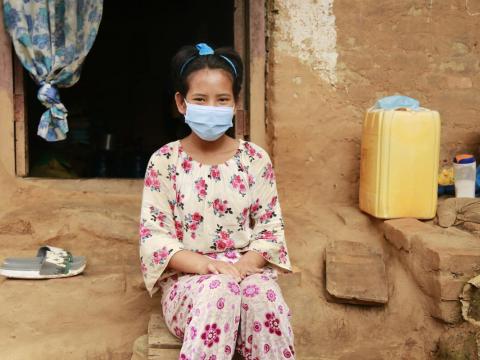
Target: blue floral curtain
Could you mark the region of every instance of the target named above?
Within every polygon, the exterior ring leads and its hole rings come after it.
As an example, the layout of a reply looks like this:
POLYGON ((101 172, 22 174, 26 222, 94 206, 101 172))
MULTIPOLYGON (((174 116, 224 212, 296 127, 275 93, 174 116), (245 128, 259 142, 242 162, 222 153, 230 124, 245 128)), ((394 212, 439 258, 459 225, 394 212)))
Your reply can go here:
POLYGON ((95 40, 101 19, 103 7, 103 0, 4 0, 4 18, 7 29, 12 38, 16 53, 23 65, 34 79, 40 86, 37 97, 48 110, 41 117, 37 134, 48 141, 56 141, 65 139, 68 131, 67 116, 67 110, 60 100, 57 87, 69 87, 75 84, 79 79, 82 65, 95 40))

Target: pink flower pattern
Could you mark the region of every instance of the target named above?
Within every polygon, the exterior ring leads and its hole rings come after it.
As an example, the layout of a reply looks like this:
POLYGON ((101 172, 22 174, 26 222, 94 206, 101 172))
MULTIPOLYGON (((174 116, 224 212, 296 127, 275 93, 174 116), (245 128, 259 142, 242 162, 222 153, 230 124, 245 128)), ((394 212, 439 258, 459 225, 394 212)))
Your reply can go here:
POLYGON ((256 285, 248 285, 243 291, 243 295, 247 297, 254 297, 258 295, 260 290, 258 286, 256 285))
POLYGON ((240 195, 245 196, 247 193, 247 188, 245 184, 244 180, 241 175, 235 175, 231 177, 230 183, 234 189, 236 189, 239 193, 240 195))
POLYGON ((204 218, 203 217, 199 212, 195 212, 192 214, 188 214, 185 218, 184 224, 184 228, 185 232, 190 232, 190 236, 192 239, 196 239, 196 232, 199 228, 200 224, 202 223, 204 218))
POLYGON ((166 247, 165 246, 158 250, 153 253, 153 263, 156 264, 156 265, 165 263, 165 262, 172 250, 170 250, 166 247))
POLYGON ((266 293, 266 294, 268 301, 273 302, 276 300, 276 296, 275 292, 271 289, 269 289, 266 293))
POLYGON ((192 169, 192 159, 190 158, 186 159, 185 158, 181 164, 181 166, 184 171, 184 172, 188 174, 192 169))
POLYGON ((150 190, 155 191, 160 191, 160 186, 159 171, 154 169, 153 167, 149 167, 145 178, 145 187, 150 188, 150 190))
POLYGON ((200 201, 204 200, 207 194, 207 190, 208 186, 205 180, 206 179, 200 178, 195 181, 195 189, 197 192, 198 201, 200 201))
POLYGON ((224 230, 223 226, 218 225, 216 230, 216 234, 214 239, 214 243, 211 248, 214 250, 224 251, 230 249, 234 248, 234 242, 231 236, 233 233, 233 231, 228 229, 224 230))
POLYGON ((218 216, 218 217, 222 217, 226 215, 227 214, 232 214, 232 210, 228 205, 228 201, 217 198, 212 202, 210 202, 211 207, 212 206, 214 214, 218 216))
POLYGON ((265 314, 266 320, 264 323, 265 327, 268 328, 269 332, 272 334, 277 334, 275 335, 281 336, 282 334, 279 325, 280 325, 280 321, 277 317, 276 319, 275 313, 271 312, 269 312, 265 314))
POLYGON ((269 182, 270 184, 274 184, 275 180, 275 176, 273 168, 271 163, 267 164, 263 171, 262 178, 263 178, 269 182))
POLYGON ((212 167, 211 165, 209 176, 208 174, 208 178, 213 180, 216 182, 220 181, 221 180, 220 171, 219 167, 217 165, 213 165, 212 167))
POLYGON ((214 324, 207 324, 205 327, 205 331, 202 333, 201 338, 204 342, 204 345, 209 347, 209 348, 220 341, 220 338, 221 330, 218 328, 216 323, 212 323, 214 324))

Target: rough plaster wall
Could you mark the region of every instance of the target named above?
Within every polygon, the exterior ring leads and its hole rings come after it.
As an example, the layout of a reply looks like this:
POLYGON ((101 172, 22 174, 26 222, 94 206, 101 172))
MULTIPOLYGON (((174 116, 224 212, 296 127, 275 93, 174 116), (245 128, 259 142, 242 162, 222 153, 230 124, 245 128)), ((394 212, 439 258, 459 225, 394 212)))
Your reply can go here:
POLYGON ((330 241, 343 240, 369 241, 389 252, 380 235, 365 234, 366 223, 360 225, 357 233, 348 233, 328 215, 328 208, 336 209, 336 203, 357 204, 358 192, 361 128, 365 111, 380 97, 400 93, 419 99, 424 107, 438 110, 442 117, 441 160, 445 161, 458 151, 476 151, 480 142, 478 131, 480 123, 480 14, 480 2, 460 0, 431 1, 427 0, 334 0, 332 8, 324 1, 271 0, 268 7, 269 36, 267 106, 269 132, 273 145, 273 153, 290 251, 294 263, 302 268, 305 280, 316 287, 315 291, 302 293, 297 297, 311 299, 303 305, 309 308, 309 314, 303 314, 298 304, 294 310, 296 332, 303 336, 308 333, 323 354, 331 354, 347 344, 360 347, 369 346, 362 354, 381 351, 381 356, 371 358, 430 359, 433 342, 441 328, 439 324, 418 313, 407 316, 403 311, 426 300, 411 289, 400 288, 409 282, 393 257, 387 259, 389 282, 395 288, 394 295, 382 315, 377 318, 370 309, 363 312, 350 308, 342 311, 314 296, 322 292, 322 263, 324 246, 330 241), (331 26, 325 33, 318 33, 324 24, 330 24, 333 19, 337 42, 325 49, 324 44, 333 38, 331 26), (335 69, 319 66, 334 50, 338 54, 335 69), (397 350, 395 355, 384 353, 388 343, 397 350), (361 315, 370 316, 368 324, 361 322, 361 315), (318 23, 314 26, 309 14, 315 14, 318 23), (410 344, 414 344, 415 354, 409 354, 410 344), (400 301, 406 294, 411 303, 400 301), (398 330, 390 335, 391 326, 398 330), (415 319, 416 325, 411 324, 409 319, 415 319), (336 327, 339 333, 329 332, 336 327))
POLYGON ((333 0, 308 0, 300 1, 278 0, 276 3, 279 7, 288 8, 288 14, 278 18, 275 36, 277 49, 285 54, 296 57, 303 62, 310 65, 315 72, 324 80, 332 84, 337 83, 336 68, 337 62, 335 18, 333 14, 333 0))
POLYGON ((480 2, 460 0, 437 1, 431 0, 357 0, 313 1, 273 0, 269 6, 269 37, 268 102, 269 133, 273 135, 274 156, 282 190, 286 194, 285 201, 296 209, 307 204, 312 210, 320 203, 335 201, 357 203, 360 136, 364 112, 378 97, 400 93, 419 99, 423 106, 438 110, 442 117, 442 143, 441 160, 445 161, 458 151, 477 152, 479 142, 478 127, 480 123, 480 2), (332 58, 338 57, 335 67, 332 58))

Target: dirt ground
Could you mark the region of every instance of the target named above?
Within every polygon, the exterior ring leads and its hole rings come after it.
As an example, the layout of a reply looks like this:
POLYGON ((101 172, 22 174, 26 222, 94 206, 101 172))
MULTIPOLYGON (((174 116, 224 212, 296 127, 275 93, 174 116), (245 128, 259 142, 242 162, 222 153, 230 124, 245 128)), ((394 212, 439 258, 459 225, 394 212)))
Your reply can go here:
MULTIPOLYGON (((141 183, 134 184, 125 191, 116 190, 106 194, 93 186, 90 191, 77 191, 74 186, 62 186, 55 189, 48 185, 14 180, 4 174, 0 178, 2 197, 0 212, 0 258, 8 256, 30 256, 41 243, 69 248, 74 254, 88 256, 88 265, 84 274, 74 278, 36 281, 0 279, 0 359, 130 359, 133 340, 145 332, 150 312, 160 310, 159 296, 149 297, 143 287, 138 265, 137 230, 141 183)), ((302 287, 284 289, 285 295, 292 309, 297 348, 300 359, 428 359, 445 327, 425 313, 422 294, 394 256, 393 251, 384 240, 377 221, 373 221, 351 207, 338 204, 330 204, 316 209, 315 213, 284 207, 287 234, 293 263, 302 270, 302 287), (328 242, 336 239, 361 241, 383 249, 388 271, 390 301, 386 307, 366 307, 329 303, 324 299, 323 250, 328 242), (343 218, 338 215, 346 212, 350 215, 343 218)))

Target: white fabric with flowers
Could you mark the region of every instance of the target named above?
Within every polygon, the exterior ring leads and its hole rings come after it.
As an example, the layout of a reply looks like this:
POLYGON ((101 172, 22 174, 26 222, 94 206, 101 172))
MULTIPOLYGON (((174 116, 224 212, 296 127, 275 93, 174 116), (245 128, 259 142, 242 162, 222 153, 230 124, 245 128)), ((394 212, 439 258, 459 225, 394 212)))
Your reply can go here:
POLYGON ((155 285, 159 279, 163 279, 176 273, 171 270, 165 271, 171 257, 177 252, 184 249, 215 257, 215 253, 221 253, 227 257, 236 257, 240 252, 251 251, 258 252, 270 263, 287 270, 291 268, 284 236, 283 224, 272 163, 266 151, 251 142, 240 140, 238 148, 234 156, 225 162, 217 165, 205 165, 191 158, 184 150, 179 140, 165 145, 155 152, 150 159, 145 178, 141 213, 140 236, 140 247, 141 267, 147 289, 152 296, 158 289, 155 285))

